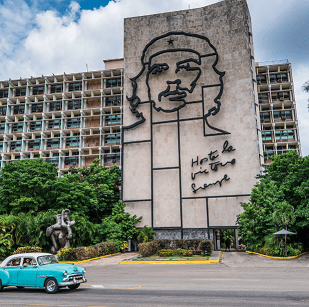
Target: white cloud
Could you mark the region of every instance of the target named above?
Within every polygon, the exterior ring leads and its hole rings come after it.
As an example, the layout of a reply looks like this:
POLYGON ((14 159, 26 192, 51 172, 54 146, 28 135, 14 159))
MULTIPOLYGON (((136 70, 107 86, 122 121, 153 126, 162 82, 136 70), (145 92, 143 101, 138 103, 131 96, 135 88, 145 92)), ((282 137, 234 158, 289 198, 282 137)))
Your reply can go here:
MULTIPOLYGON (((218 0, 122 0, 110 1, 107 6, 91 10, 81 10, 80 6, 75 0, 68 4, 67 11, 62 15, 56 10, 40 11, 40 1, 34 0, 28 4, 23 0, 5 0, 0 7, 0 80, 6 80, 12 78, 46 75, 85 71, 87 63, 90 70, 104 69, 103 59, 119 58, 123 56, 123 18, 179 10, 188 9, 189 3, 191 8, 201 7, 220 1, 218 0)), ((306 0, 288 0, 282 7, 282 0, 263 0, 259 1, 253 0, 248 0, 253 22, 253 31, 255 38, 256 60, 276 60, 276 55, 272 54, 268 48, 269 41, 265 41, 265 37, 270 38, 287 18, 292 18, 291 11, 298 12, 306 0)), ((304 155, 309 155, 309 114, 306 107, 308 94, 301 92, 300 87, 309 77, 308 71, 309 64, 293 66, 294 70, 295 89, 302 145, 304 155)))
MULTIPOLYGON (((1 79, 15 78, 55 73, 86 71, 86 62, 90 70, 104 69, 103 59, 123 57, 123 18, 128 17, 184 9, 188 9, 188 2, 184 0, 156 1, 134 0, 110 1, 107 6, 92 10, 81 10, 79 4, 73 0, 69 5, 67 12, 61 17, 57 11, 39 11, 32 12, 25 2, 18 0, 21 8, 18 15, 12 1, 8 1, 6 7, 0 7, 2 13, 9 16, 6 27, 11 29, 11 35, 6 35, 7 40, 0 45, 0 50, 6 48, 6 54, 0 60, 1 69, 0 74, 1 79), (20 20, 16 25, 16 19, 20 20)), ((190 2, 191 8, 207 5, 219 0, 194 0, 190 2)), ((3 30, 4 25, 0 25, 3 30)))
POLYGON ((309 65, 306 66, 302 65, 298 65, 295 67, 293 67, 293 71, 294 83, 296 97, 297 109, 299 124, 300 132, 300 136, 302 148, 302 152, 303 156, 309 155, 309 114, 308 105, 309 93, 306 93, 301 90, 302 86, 309 78, 309 65))

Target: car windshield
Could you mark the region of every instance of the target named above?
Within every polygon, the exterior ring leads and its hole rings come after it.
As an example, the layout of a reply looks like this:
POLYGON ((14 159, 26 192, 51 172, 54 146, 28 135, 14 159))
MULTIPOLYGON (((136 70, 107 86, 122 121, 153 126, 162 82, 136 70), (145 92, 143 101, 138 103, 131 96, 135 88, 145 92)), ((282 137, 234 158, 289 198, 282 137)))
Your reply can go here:
POLYGON ((38 257, 38 260, 37 258, 39 265, 53 264, 58 263, 57 257, 53 255, 46 255, 38 257))

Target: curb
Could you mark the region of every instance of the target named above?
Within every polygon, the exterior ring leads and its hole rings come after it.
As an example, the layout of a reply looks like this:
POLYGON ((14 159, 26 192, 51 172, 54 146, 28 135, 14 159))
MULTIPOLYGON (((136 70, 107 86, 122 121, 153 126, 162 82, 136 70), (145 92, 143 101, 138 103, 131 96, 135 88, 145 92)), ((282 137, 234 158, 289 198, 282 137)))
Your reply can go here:
POLYGON ((302 253, 296 256, 286 257, 278 257, 270 256, 262 254, 256 253, 257 252, 246 251, 246 253, 254 254, 268 258, 273 259, 287 260, 294 259, 298 258, 306 254, 308 253, 306 252, 302 253))
POLYGON ((118 253, 106 255, 98 257, 85 260, 74 262, 62 262, 60 263, 69 264, 80 264, 88 262, 95 260, 101 259, 104 258, 113 256, 121 254, 119 251, 118 253))
POLYGON ((172 261, 174 260, 168 261, 125 261, 125 260, 120 262, 120 264, 180 264, 205 263, 219 263, 221 259, 222 252, 220 252, 219 259, 217 260, 191 260, 193 261, 187 260, 183 260, 176 261, 178 260, 172 261))

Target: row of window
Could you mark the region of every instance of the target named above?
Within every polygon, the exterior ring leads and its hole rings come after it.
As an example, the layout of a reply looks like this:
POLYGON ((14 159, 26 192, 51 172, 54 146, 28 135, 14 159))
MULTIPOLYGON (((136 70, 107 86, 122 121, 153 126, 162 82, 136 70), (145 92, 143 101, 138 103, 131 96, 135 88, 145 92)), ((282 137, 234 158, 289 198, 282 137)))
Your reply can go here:
MULTIPOLYGON (((121 104, 121 99, 118 97, 110 97, 110 99, 106 99, 106 106, 120 106, 121 104)), ((67 110, 80 109, 81 109, 81 101, 79 100, 71 100, 73 101, 68 101, 67 110)), ((53 102, 49 104, 49 111, 53 111, 62 110, 62 103, 60 102, 53 102)), ((25 105, 23 104, 18 106, 14 106, 13 110, 13 114, 16 115, 17 114, 21 114, 25 113, 25 105)), ((39 112, 43 112, 43 104, 32 104, 31 107, 31 112, 34 113, 39 112)), ((0 107, 0 115, 6 115, 7 111, 7 107, 5 105, 4 107, 0 107)))
MULTIPOLYGON (((293 130, 283 130, 277 131, 279 130, 275 130, 274 133, 274 137, 275 141, 290 140, 294 139, 295 138, 293 130)), ((272 131, 262 131, 262 141, 271 141, 273 140, 272 135, 272 131)))
POLYGON ((292 115, 292 111, 290 110, 287 110, 283 111, 273 111, 273 115, 271 118, 271 112, 264 112, 260 113, 260 119, 263 121, 271 121, 271 119, 272 117, 273 121, 283 120, 281 121, 287 120, 291 120, 293 119, 292 115))
MULTIPOLYGON (((66 153, 66 155, 64 158, 64 164, 65 166, 72 165, 79 165, 79 161, 78 152, 74 153, 71 154, 74 156, 69 156, 69 153, 66 153)), ((120 154, 108 154, 104 156, 104 163, 120 163, 120 154)), ((54 152, 53 157, 49 157, 44 160, 49 163, 53 163, 59 166, 59 153, 55 153, 54 152)), ((16 157, 17 160, 21 159, 19 158, 21 157, 16 157)), ((39 156, 37 156, 34 158, 39 158, 39 156)))
MULTIPOLYGON (((121 87, 122 83, 122 82, 121 78, 115 78, 111 79, 107 79, 106 82, 106 87, 108 88, 117 87, 121 87)), ((73 82, 68 84, 68 91, 81 91, 82 89, 82 82, 73 82)), ((40 95, 44 94, 45 90, 45 86, 43 85, 39 85, 41 86, 35 86, 31 87, 32 91, 33 92, 29 95, 40 95)), ((63 84, 53 84, 50 88, 50 92, 51 94, 64 92, 63 84)), ((26 87, 22 87, 20 88, 16 88, 14 92, 14 97, 19 97, 28 95, 27 94, 27 89, 26 87)), ((3 89, 5 90, 0 90, 0 98, 6 98, 10 95, 8 89, 3 89)))
MULTIPOLYGON (((290 92, 288 91, 284 92, 279 92, 271 93, 271 100, 272 102, 283 101, 287 101, 291 100, 290 97, 290 92)), ((269 103, 269 94, 267 93, 259 93, 258 96, 259 103, 269 103)))
MULTIPOLYGON (((286 73, 280 73, 276 74, 273 74, 269 75, 269 83, 275 83, 288 82, 288 74, 286 73)), ((257 82, 260 84, 267 84, 267 76, 265 75, 258 75, 257 78, 257 82)))

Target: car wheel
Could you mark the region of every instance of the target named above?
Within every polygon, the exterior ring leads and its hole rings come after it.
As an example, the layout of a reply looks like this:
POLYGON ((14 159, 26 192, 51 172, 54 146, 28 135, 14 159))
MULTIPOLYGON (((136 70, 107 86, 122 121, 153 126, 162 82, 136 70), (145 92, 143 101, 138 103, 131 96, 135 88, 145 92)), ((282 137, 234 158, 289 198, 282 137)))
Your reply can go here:
POLYGON ((69 285, 68 288, 72 290, 73 290, 77 289, 80 285, 80 283, 73 285, 69 285))
POLYGON ((23 289, 25 287, 23 286, 15 286, 19 289, 23 289))
POLYGON ((4 287, 3 287, 1 279, 0 280, 0 293, 2 291, 4 287))
POLYGON ((46 293, 51 294, 57 293, 59 290, 59 288, 57 280, 54 278, 48 278, 45 282, 45 289, 46 293))

